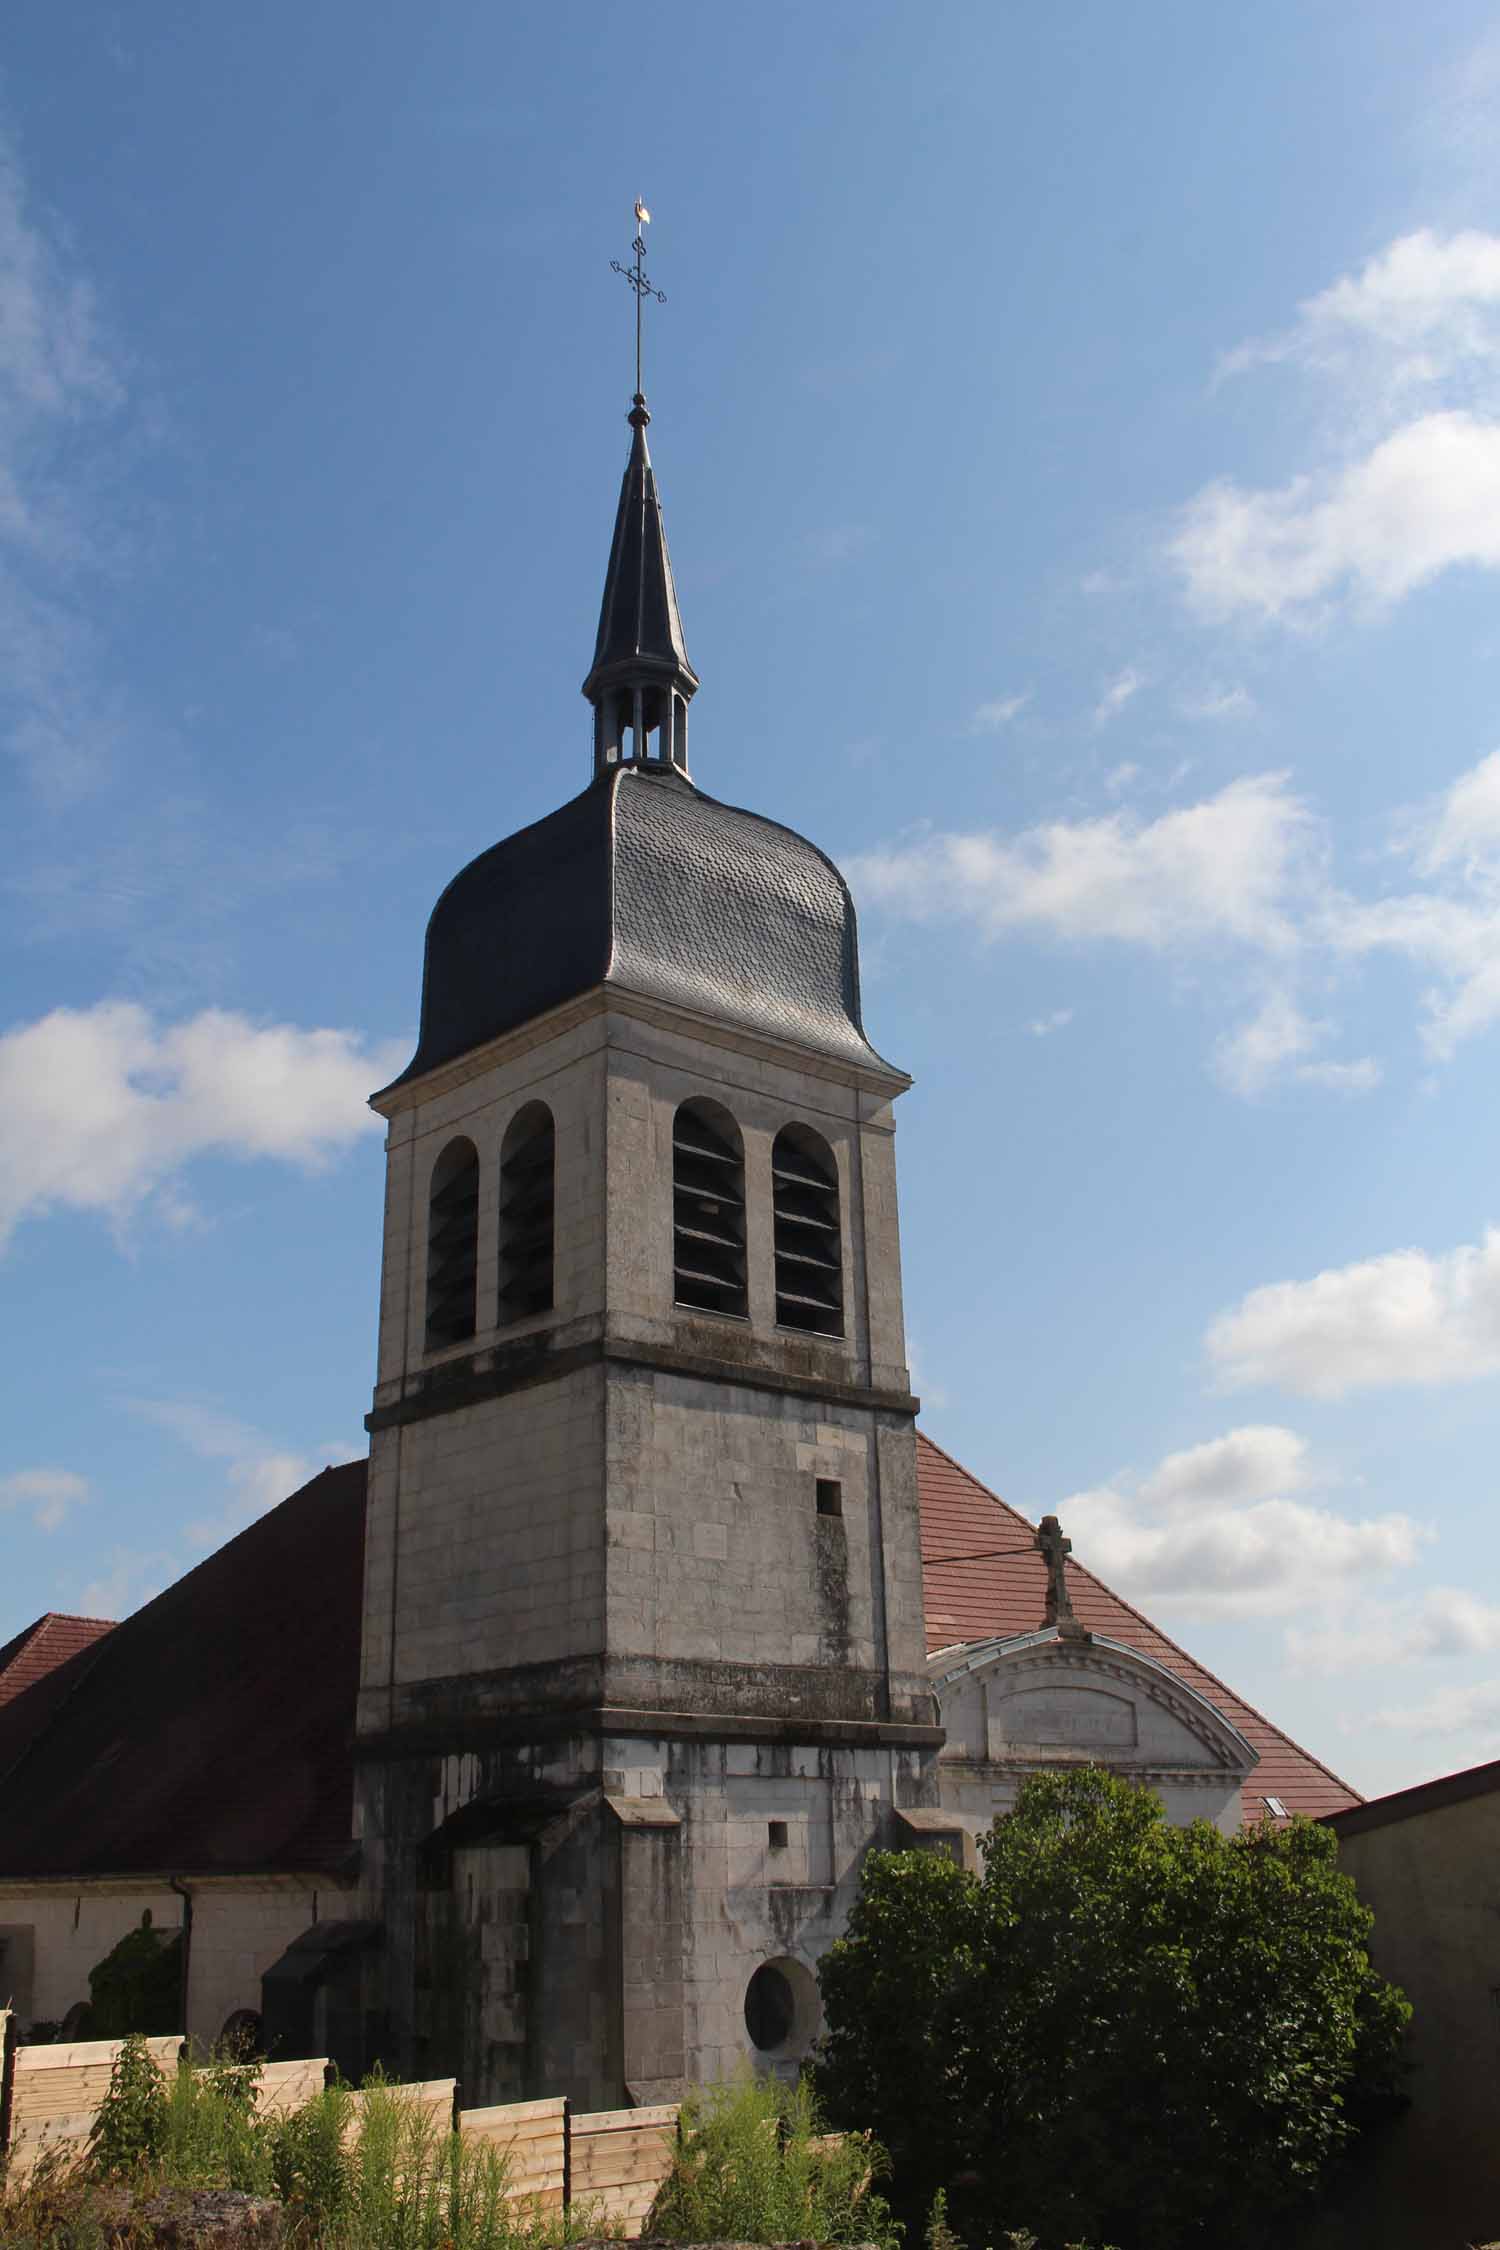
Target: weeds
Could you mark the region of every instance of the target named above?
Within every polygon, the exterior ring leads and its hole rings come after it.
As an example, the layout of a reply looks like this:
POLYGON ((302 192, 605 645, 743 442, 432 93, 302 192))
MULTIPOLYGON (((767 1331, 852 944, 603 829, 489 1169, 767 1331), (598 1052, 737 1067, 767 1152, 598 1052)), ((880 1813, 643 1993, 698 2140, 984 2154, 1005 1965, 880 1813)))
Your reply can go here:
POLYGON ((887 2170, 883 2150, 867 2135, 826 2136, 810 2087, 754 2077, 748 2070, 728 2084, 689 2095, 682 2108, 679 2147, 671 2175, 659 2193, 643 2233, 680 2241, 872 2243, 895 2250, 900 2231, 872 2183, 887 2170))
POLYGON ((279 2199, 288 2209, 287 2243, 296 2250, 562 2250, 581 2237, 611 2233, 594 2206, 575 2204, 566 2214, 545 2212, 534 2200, 511 2198, 508 2157, 492 2147, 461 2140, 402 2088, 374 2078, 357 2098, 346 2085, 327 2088, 289 2114, 262 2110, 260 2066, 221 2054, 166 2075, 140 2040, 132 2040, 118 2057, 85 2153, 48 2152, 23 2180, 0 2184, 0 2241, 10 2250, 121 2250, 132 2241, 130 2215, 156 2194, 228 2189, 279 2199))

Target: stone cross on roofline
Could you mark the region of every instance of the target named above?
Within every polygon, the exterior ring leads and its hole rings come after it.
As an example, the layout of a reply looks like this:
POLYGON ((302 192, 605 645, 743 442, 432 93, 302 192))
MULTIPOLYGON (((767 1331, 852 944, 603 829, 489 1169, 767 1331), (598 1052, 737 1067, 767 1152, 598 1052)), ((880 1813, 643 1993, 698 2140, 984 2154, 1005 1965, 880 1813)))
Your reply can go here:
POLYGON ((1047 1587, 1044 1625, 1056 1628, 1063 1639, 1087 1640, 1091 1637, 1075 1618, 1066 1582, 1066 1561, 1071 1552, 1071 1542, 1063 1534, 1059 1520, 1054 1514, 1043 1517, 1034 1538, 1034 1545, 1043 1557, 1047 1571, 1047 1587))

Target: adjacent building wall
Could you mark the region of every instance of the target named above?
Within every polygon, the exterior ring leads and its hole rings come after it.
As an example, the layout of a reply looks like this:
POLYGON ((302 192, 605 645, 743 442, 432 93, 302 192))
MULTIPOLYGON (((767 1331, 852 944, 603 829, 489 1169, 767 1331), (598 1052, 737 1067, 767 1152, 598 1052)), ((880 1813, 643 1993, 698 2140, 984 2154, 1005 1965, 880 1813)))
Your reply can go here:
MULTIPOLYGON (((36 2023, 60 2023, 74 2005, 90 1999, 89 1972, 150 1913, 153 1929, 171 1936, 183 1927, 185 1900, 166 1877, 108 1884, 0 1886, 0 1933, 29 1936, 30 1942, 7 1947, 7 1959, 23 1964, 24 1986, 11 1994, 0 1990, 0 2007, 12 2003, 23 2035, 36 2023)), ((312 1877, 274 1877, 190 1882, 192 1917, 185 2032, 205 2047, 218 2038, 229 2016, 239 2010, 261 2011, 261 1975, 319 1914, 338 1915, 345 1895, 312 1877)))
POLYGON ((1410 2112, 1395 2126, 1349 2219, 1349 2242, 1377 2250, 1456 2250, 1500 2236, 1500 2132, 1497 2128, 1497 2086, 1500 2082, 1500 1783, 1483 1793, 1363 1827, 1377 1807, 1362 1807, 1331 1822, 1340 1838, 1340 1863, 1376 1917, 1371 1956, 1377 1969, 1404 1989, 1412 2004, 1410 2112))

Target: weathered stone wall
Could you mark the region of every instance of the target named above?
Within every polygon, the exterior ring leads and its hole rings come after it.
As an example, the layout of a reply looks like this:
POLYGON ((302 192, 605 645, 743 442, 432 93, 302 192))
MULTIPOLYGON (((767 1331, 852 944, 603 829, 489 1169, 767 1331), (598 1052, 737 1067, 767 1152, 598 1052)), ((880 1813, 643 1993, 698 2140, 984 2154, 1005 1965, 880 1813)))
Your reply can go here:
MULTIPOLYGON (((476 2103, 564 2094, 589 2109, 668 2098, 683 2081, 715 2077, 750 2051, 744 1990, 761 1962, 783 1960, 805 1998, 815 1960, 843 1925, 865 1850, 894 1838, 893 1805, 936 1802, 931 1757, 900 1738, 933 1715, 924 1664, 915 1447, 902 1331, 889 1094, 735 1037, 616 1007, 573 1010, 548 1038, 531 1029, 435 1079, 392 1118, 380 1359, 372 1435, 357 1815, 366 1911, 384 1920, 391 2067, 413 2078, 453 2072, 476 2103), (749 1318, 719 1318, 674 1306, 672 1125, 680 1101, 708 1094, 732 1114, 744 1138, 749 1318), (771 1144, 793 1120, 821 1133, 839 1169, 846 1335, 827 1339, 776 1328, 771 1144), (498 1153, 509 1118, 534 1096, 547 1100, 556 1119, 558 1259, 553 1313, 497 1331, 498 1153), (470 1345, 424 1350, 426 1201, 433 1164, 457 1131, 481 1152, 480 1330, 470 1345), (818 1513, 818 1480, 838 1485, 839 1513, 818 1513)), ((775 2063, 791 2066, 814 2032, 806 2006, 775 2063)))

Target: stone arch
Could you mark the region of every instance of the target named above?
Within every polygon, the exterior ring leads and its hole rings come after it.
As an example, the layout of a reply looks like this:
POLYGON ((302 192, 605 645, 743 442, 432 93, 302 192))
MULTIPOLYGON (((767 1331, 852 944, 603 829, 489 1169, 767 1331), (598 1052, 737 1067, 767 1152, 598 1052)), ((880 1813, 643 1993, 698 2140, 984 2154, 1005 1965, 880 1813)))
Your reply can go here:
POLYGON ((449 1142, 435 1163, 431 1177, 428 1208, 425 1333, 427 1350, 439 1349, 474 1337, 477 1321, 478 1214, 480 1169, 478 1153, 472 1141, 462 1136, 449 1142))
POLYGON ((679 1105, 673 1123, 673 1271, 675 1303, 692 1309, 742 1317, 748 1314, 746 1247, 744 1151, 739 1126, 729 1111, 715 1101, 696 1097, 679 1105))

